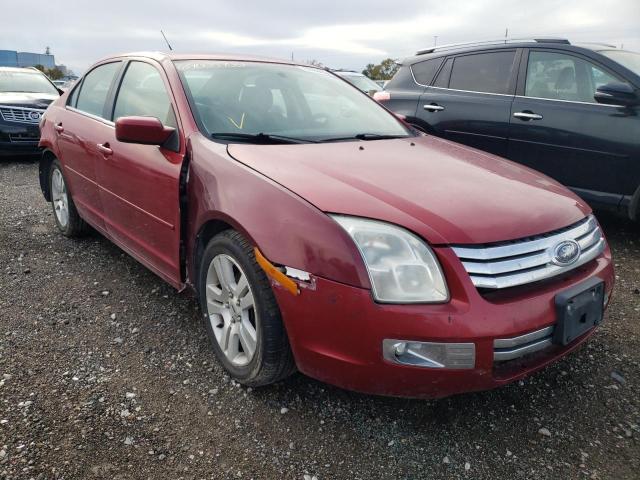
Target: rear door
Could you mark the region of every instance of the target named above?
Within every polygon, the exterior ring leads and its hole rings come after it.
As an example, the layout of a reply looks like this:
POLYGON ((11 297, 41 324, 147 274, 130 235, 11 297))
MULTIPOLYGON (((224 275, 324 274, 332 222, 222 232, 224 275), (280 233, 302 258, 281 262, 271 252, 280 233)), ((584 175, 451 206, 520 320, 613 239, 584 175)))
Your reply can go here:
POLYGON ((101 196, 105 210, 107 230, 115 242, 171 284, 178 288, 181 284, 179 255, 180 243, 179 180, 183 157, 184 143, 180 139, 171 90, 160 65, 142 60, 133 60, 127 63, 114 100, 112 117, 114 122, 121 116, 149 116, 157 118, 165 125, 176 128, 175 136, 164 146, 144 145, 118 142, 114 128, 108 129, 100 139, 103 152, 97 169, 101 196))
POLYGON ((593 60, 576 53, 559 50, 535 48, 524 53, 517 96, 513 102, 508 157, 542 172, 570 187, 588 201, 618 205, 624 195, 632 195, 640 183, 640 166, 637 161, 639 155, 638 140, 640 125, 637 108, 628 108, 598 104, 594 99, 595 89, 602 84, 625 81, 593 60))
POLYGON ((422 129, 424 129, 420 119, 416 117, 416 111, 422 94, 426 86, 430 84, 443 60, 443 58, 435 58, 416 63, 412 65, 402 65, 398 71, 385 87, 384 92, 375 96, 382 104, 394 112, 404 116, 408 122, 414 124, 422 129), (388 92, 388 97, 384 94, 388 92))
POLYGON ((82 81, 74 90, 70 96, 64 114, 60 116, 54 127, 57 134, 57 143, 66 179, 75 204, 83 218, 96 228, 104 231, 104 212, 97 182, 96 163, 100 156, 96 141, 113 128, 105 113, 105 107, 116 76, 123 62, 118 61, 99 65, 85 75, 82 81))
POLYGON ((428 131, 436 135, 499 155, 505 156, 507 152, 507 138, 511 105, 514 97, 519 56, 519 49, 501 49, 497 50, 463 54, 447 58, 433 84, 426 89, 420 98, 416 114, 428 131))

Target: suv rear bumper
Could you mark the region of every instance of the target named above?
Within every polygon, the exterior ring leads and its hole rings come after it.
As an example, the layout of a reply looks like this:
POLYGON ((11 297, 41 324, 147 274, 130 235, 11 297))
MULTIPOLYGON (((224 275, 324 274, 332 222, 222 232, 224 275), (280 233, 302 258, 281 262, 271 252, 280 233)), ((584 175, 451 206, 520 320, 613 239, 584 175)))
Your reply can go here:
POLYGON ((506 361, 494 361, 494 340, 517 337, 555 325, 556 319, 554 298, 556 294, 595 277, 604 281, 607 298, 611 294, 614 278, 610 252, 608 246, 604 253, 593 261, 566 274, 540 284, 512 288, 483 297, 471 283, 461 264, 449 248, 436 248, 448 280, 452 296, 450 303, 429 305, 402 305, 378 304, 373 301, 369 291, 320 278, 315 278, 315 286, 301 289, 300 295, 294 297, 278 286, 274 288, 287 330, 298 368, 307 375, 347 389, 373 394, 408 397, 435 398, 466 392, 491 389, 517 380, 542 368, 572 351, 594 333, 592 329, 566 346, 551 345, 525 356, 506 361), (384 339, 400 339, 420 342, 471 343, 475 344, 475 361, 472 369, 442 369, 403 365, 385 360, 382 347, 384 339))

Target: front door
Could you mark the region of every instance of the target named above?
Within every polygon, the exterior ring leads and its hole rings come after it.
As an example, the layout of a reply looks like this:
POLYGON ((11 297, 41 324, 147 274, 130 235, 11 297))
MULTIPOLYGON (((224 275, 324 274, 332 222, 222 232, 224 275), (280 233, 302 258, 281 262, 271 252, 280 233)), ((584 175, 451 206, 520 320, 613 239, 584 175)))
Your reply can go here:
POLYGON ((175 137, 164 146, 134 144, 119 142, 115 135, 115 129, 111 129, 101 140, 101 160, 98 165, 98 174, 108 233, 115 242, 171 284, 179 288, 181 284, 180 265, 180 233, 179 178, 183 158, 174 110, 166 88, 164 76, 156 66, 142 61, 130 61, 127 66, 115 99, 112 118, 116 121, 121 116, 149 116, 159 118, 164 125, 176 128, 175 137))
POLYGON ((416 113, 421 125, 426 126, 428 131, 439 136, 502 156, 506 156, 510 111, 515 89, 515 73, 518 59, 517 50, 513 49, 469 54, 448 58, 439 73, 433 85, 426 88, 420 99, 416 113))
POLYGON ((637 109, 599 104, 593 98, 597 87, 604 84, 624 81, 603 67, 586 58, 556 50, 531 49, 522 67, 521 80, 512 108, 508 157, 542 172, 570 187, 586 200, 618 206, 624 195, 632 195, 640 183, 640 152, 637 135, 632 135, 633 130, 640 134, 640 120, 637 109))

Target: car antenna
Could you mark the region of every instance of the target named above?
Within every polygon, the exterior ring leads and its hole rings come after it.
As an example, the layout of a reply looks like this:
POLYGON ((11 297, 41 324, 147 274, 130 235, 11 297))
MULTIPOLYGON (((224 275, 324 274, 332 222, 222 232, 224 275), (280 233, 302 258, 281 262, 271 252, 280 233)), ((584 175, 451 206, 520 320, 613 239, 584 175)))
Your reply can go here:
POLYGON ((167 38, 162 29, 160 31, 170 51, 172 51, 173 50, 170 44, 167 39, 167 38))

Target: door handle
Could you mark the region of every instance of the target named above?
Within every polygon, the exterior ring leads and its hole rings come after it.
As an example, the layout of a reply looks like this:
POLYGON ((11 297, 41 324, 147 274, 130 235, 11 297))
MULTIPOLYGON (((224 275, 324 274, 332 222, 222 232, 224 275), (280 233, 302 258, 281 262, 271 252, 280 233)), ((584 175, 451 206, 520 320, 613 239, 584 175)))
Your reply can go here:
POLYGON ((434 112, 441 111, 445 110, 445 107, 433 103, 431 104, 425 104, 423 108, 428 111, 430 112, 434 112))
POLYGON ((514 117, 523 120, 527 121, 532 120, 539 120, 543 119, 543 116, 529 111, 524 111, 522 112, 517 112, 513 114, 514 117))
POLYGON ((54 125, 54 128, 57 133, 61 133, 64 132, 64 127, 63 129, 62 123, 59 123, 54 125))
POLYGON ((100 152, 105 156, 109 156, 113 154, 113 150, 110 147, 108 141, 107 143, 101 144, 97 144, 97 147, 100 152))

